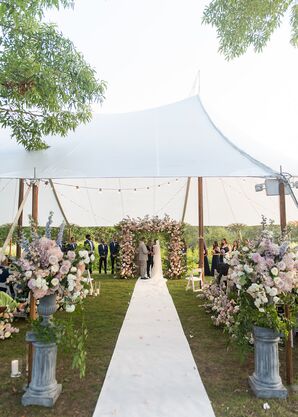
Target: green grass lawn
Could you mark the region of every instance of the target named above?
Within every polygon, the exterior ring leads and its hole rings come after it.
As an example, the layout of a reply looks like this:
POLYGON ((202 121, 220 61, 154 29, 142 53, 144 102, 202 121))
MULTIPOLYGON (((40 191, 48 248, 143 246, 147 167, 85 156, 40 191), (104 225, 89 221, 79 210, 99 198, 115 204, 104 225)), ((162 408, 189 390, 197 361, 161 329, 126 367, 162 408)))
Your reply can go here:
MULTIPOLYGON (((92 416, 116 342, 129 302, 135 284, 135 280, 118 280, 101 276, 101 295, 97 297, 88 297, 85 302, 85 313, 88 330, 87 351, 87 368, 86 377, 80 380, 78 372, 71 369, 71 359, 65 354, 58 352, 57 381, 63 384, 63 391, 54 408, 50 409, 34 406, 25 407, 21 406, 22 387, 26 380, 25 378, 10 379, 10 364, 12 359, 22 358, 25 365, 26 350, 25 333, 29 326, 24 320, 15 322, 16 327, 20 327, 20 332, 12 338, 0 343, 0 417, 38 417, 57 416, 61 417, 76 416, 85 417, 92 416)), ((63 316, 79 320, 78 314, 56 313, 57 319, 63 316)))
MULTIPOLYGON (((249 356, 246 362, 241 362, 238 351, 231 347, 227 348, 228 337, 222 333, 222 329, 214 327, 209 316, 202 306, 202 300, 190 291, 185 292, 185 281, 169 281, 168 285, 190 346, 201 376, 217 417, 257 417, 261 416, 274 417, 298 417, 298 393, 290 395, 288 400, 268 400, 256 399, 252 394, 248 385, 247 378, 253 371, 253 354, 249 356), (261 406, 267 401, 271 408, 265 412, 261 406)), ((298 344, 296 339, 294 353, 295 375, 298 379, 298 344)), ((280 353, 281 365, 281 377, 285 380, 285 359, 284 352, 282 349, 280 353)))
MULTIPOLYGON (((28 325, 23 321, 16 322, 21 331, 11 339, 0 343, 0 417, 46 417, 50 416, 65 417, 75 416, 86 417, 92 416, 127 308, 135 284, 135 280, 122 280, 101 276, 101 296, 93 298, 88 297, 85 302, 85 311, 89 333, 88 344, 87 372, 85 379, 80 380, 77 371, 71 370, 71 361, 67 354, 58 353, 57 381, 63 384, 63 391, 54 408, 50 409, 35 406, 25 407, 21 405, 22 388, 26 378, 10 379, 10 363, 12 359, 22 358, 24 363, 26 351, 25 335, 28 325)), ((202 301, 191 292, 185 292, 186 281, 169 281, 168 285, 205 386, 214 408, 217 417, 257 417, 261 416, 278 417, 298 417, 298 394, 293 395, 287 400, 267 400, 271 407, 270 411, 264 412, 261 406, 266 400, 257 400, 250 392, 246 378, 253 371, 253 359, 252 354, 245 363, 241 363, 236 350, 231 348, 227 351, 227 338, 220 329, 213 327, 210 317, 201 306, 202 301)), ((295 375, 298 376, 298 347, 296 342, 295 357, 295 375)), ((78 314, 55 313, 59 316, 72 317, 79 322, 78 314)), ((284 378, 284 352, 281 352, 281 373, 284 378)))

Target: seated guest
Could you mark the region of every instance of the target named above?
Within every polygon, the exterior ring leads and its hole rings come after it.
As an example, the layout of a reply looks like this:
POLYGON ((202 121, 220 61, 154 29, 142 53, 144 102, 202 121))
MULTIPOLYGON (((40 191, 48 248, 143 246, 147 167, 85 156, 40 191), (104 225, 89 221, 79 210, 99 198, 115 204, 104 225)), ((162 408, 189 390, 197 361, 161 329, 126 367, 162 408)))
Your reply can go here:
POLYGON ((211 276, 215 276, 214 275, 215 270, 218 271, 218 267, 220 259, 220 248, 217 241, 214 241, 212 251, 212 259, 211 272, 211 276))
POLYGON ((71 238, 67 246, 67 250, 74 251, 76 250, 77 246, 77 245, 76 241, 74 237, 71 237, 71 238))
POLYGON ((104 270, 106 275, 107 273, 107 261, 108 251, 108 247, 104 240, 102 240, 100 244, 98 246, 98 251, 100 259, 99 260, 99 273, 101 273, 102 267, 103 264, 104 266, 104 270))
POLYGON ((226 276, 228 275, 229 265, 230 264, 224 263, 219 263, 217 272, 219 273, 217 277, 217 283, 219 286, 222 276, 226 276))
POLYGON ((14 292, 13 287, 11 283, 6 283, 7 278, 9 277, 10 273, 8 266, 3 263, 4 264, 0 265, 0 284, 6 284, 2 286, 0 286, 0 291, 4 292, 8 293, 7 292, 14 296, 14 292))

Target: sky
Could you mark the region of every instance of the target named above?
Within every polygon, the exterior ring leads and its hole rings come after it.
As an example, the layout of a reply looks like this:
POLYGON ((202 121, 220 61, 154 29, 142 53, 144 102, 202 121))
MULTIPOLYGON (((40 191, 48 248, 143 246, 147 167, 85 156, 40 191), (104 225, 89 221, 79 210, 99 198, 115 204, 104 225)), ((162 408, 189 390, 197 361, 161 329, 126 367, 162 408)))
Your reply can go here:
MULTIPOLYGON (((226 136, 253 156, 277 170, 281 164, 284 170, 296 175, 298 171, 298 133, 297 124, 298 102, 298 50, 290 46, 290 28, 287 16, 268 45, 260 55, 250 50, 243 56, 228 62, 218 52, 219 45, 214 28, 201 24, 202 12, 208 1, 186 0, 76 0, 74 10, 49 11, 46 16, 46 20, 56 23, 61 31, 72 40, 77 48, 96 71, 99 77, 109 83, 103 107, 95 106, 95 111, 107 113, 137 111, 177 101, 199 92, 204 105, 214 121, 226 136)), ((212 161, 212 154, 208 156, 212 161)))

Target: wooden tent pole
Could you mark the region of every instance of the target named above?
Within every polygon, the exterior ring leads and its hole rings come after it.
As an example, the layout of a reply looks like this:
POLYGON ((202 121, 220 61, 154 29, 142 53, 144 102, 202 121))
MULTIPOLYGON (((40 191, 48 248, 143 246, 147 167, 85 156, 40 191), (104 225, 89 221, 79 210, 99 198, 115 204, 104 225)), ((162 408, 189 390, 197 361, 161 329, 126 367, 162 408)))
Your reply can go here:
POLYGON ((18 220, 22 211, 29 194, 29 193, 31 189, 31 185, 27 190, 25 194, 22 202, 19 208, 12 225, 11 226, 8 234, 2 248, 1 248, 0 252, 4 255, 7 247, 9 244, 11 237, 12 239, 13 232, 18 222, 18 220))
MULTIPOLYGON (((16 254, 17 258, 20 258, 21 256, 21 247, 19 243, 19 241, 21 237, 22 228, 23 224, 23 210, 22 210, 19 217, 18 222, 18 232, 17 234, 18 238, 16 248, 16 254)), ((19 192, 18 207, 19 209, 21 205, 24 198, 24 179, 19 179, 19 192)))
MULTIPOLYGON (((280 221, 281 233, 283 237, 287 233, 286 210, 285 187, 283 180, 279 180, 279 197, 280 217, 280 221)), ((293 384, 293 366, 292 343, 292 332, 289 332, 286 342, 286 380, 288 385, 293 384)), ((290 319, 291 314, 290 310, 289 305, 285 305, 285 315, 287 319, 290 319)))
POLYGON ((203 273, 202 275, 204 280, 204 233, 203 212, 203 179, 202 177, 198 177, 198 210, 199 240, 199 267, 202 269, 203 273))
MULTIPOLYGON (((32 187, 32 217, 35 223, 35 224, 37 228, 38 222, 38 183, 34 183, 32 187)), ((32 376, 33 354, 33 346, 31 342, 29 342, 28 351, 28 385, 31 381, 32 376)), ((36 320, 37 316, 36 309, 36 301, 33 295, 32 290, 30 293, 30 319, 32 320, 36 320)))
POLYGON ((190 187, 191 177, 188 177, 187 182, 185 198, 184 203, 182 218, 182 223, 184 222, 185 218, 186 211, 187 207, 188 199, 190 187))

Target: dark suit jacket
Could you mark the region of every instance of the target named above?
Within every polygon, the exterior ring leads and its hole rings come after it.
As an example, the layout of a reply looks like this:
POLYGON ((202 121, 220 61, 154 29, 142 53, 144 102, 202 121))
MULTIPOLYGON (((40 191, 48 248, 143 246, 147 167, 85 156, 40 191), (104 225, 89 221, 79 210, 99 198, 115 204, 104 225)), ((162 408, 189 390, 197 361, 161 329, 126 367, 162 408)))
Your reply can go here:
POLYGON ((84 244, 84 248, 88 251, 89 254, 93 253, 95 248, 93 241, 85 240, 84 244))
POLYGON ((107 244, 104 244, 104 246, 101 242, 98 246, 98 252, 101 258, 102 257, 106 257, 108 254, 108 248, 107 244))
POLYGON ((117 255, 119 251, 119 246, 118 242, 113 241, 111 242, 110 242, 109 246, 110 252, 110 256, 117 256, 117 255))

